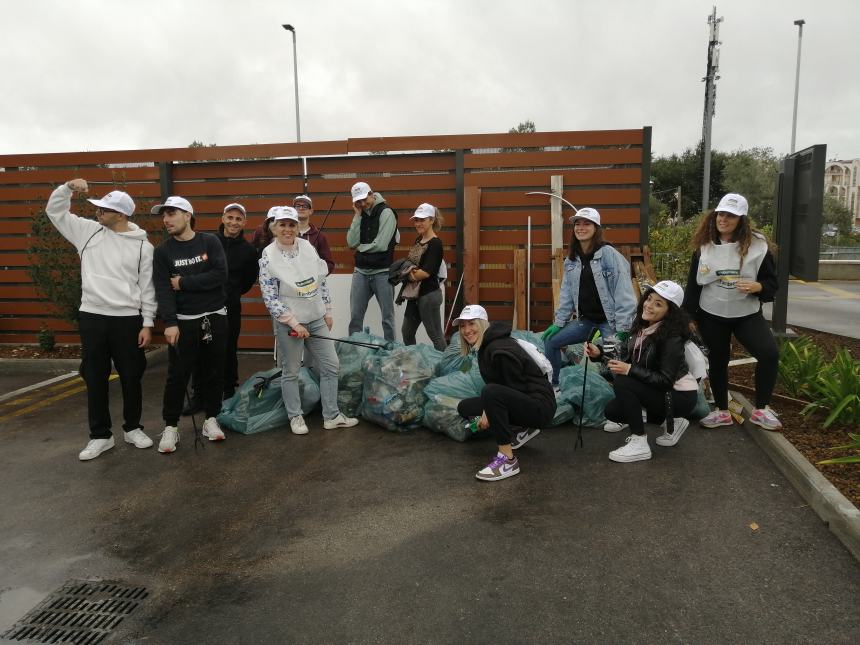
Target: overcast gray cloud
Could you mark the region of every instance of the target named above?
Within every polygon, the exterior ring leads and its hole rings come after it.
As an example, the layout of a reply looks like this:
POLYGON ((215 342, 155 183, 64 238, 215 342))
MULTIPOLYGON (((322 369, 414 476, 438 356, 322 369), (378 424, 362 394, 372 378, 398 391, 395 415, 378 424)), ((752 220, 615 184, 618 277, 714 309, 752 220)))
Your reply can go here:
MULTIPOLYGON (((297 26, 302 138, 307 141, 354 137, 498 132, 531 118, 540 131, 653 127, 653 149, 657 155, 681 151, 700 139, 710 0, 530 0, 275 1, 179 0, 5 0, 0 28, 4 57, 3 99, 0 103, 0 153, 40 152, 185 146, 194 140, 228 145, 295 141, 292 44, 282 22, 297 26)), ((725 0, 717 3, 722 42, 713 146, 721 150, 765 145, 782 154, 789 148, 797 39, 794 19, 805 18, 797 146, 827 143, 829 157, 860 157, 860 131, 853 122, 860 110, 860 90, 852 72, 860 47, 856 35, 860 6, 856 0, 785 1, 725 0)))

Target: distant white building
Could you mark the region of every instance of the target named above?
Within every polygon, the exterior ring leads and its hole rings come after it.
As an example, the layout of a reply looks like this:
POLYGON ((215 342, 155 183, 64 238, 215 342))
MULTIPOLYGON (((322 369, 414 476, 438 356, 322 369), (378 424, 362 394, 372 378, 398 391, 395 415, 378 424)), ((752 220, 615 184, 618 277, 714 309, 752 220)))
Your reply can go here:
POLYGON ((854 221, 854 226, 860 226, 860 186, 858 186, 858 175, 860 175, 860 158, 851 160, 831 160, 826 163, 824 180, 825 192, 838 198, 843 205, 851 211, 854 221))

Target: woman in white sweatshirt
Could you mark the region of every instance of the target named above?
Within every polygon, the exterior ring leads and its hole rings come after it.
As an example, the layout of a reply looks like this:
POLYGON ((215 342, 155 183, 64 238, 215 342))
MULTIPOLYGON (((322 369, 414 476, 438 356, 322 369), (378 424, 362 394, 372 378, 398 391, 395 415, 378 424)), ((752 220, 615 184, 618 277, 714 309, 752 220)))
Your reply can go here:
POLYGON ((74 245, 81 259, 82 298, 78 316, 82 355, 81 374, 87 386, 90 440, 78 458, 83 461, 92 459, 114 446, 109 408, 109 379, 112 361, 119 375, 123 394, 124 440, 140 448, 150 447, 152 443, 140 424, 142 409, 141 379, 146 366, 144 349, 150 342, 156 303, 152 279, 153 248, 145 231, 129 220, 136 206, 130 196, 122 191, 112 191, 100 199, 88 199, 97 209, 97 221, 73 215, 70 211, 72 193, 88 193, 87 181, 74 179, 54 189, 45 211, 61 235, 74 245))

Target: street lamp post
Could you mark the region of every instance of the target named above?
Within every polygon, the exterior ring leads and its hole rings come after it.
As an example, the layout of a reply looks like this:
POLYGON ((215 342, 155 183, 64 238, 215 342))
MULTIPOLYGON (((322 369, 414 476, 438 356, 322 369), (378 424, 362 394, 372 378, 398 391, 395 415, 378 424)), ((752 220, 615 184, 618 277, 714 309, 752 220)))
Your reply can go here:
POLYGON ((297 142, 301 142, 299 98, 297 63, 296 32, 294 26, 288 24, 284 24, 281 26, 292 34, 294 66, 294 78, 295 100, 296 128, 296 134, 297 142))
POLYGON ((791 144, 790 151, 793 155, 795 151, 796 131, 797 111, 798 103, 801 50, 803 25, 805 24, 805 20, 802 19, 794 21, 794 25, 798 26, 798 36, 797 55, 796 74, 792 125, 791 144))

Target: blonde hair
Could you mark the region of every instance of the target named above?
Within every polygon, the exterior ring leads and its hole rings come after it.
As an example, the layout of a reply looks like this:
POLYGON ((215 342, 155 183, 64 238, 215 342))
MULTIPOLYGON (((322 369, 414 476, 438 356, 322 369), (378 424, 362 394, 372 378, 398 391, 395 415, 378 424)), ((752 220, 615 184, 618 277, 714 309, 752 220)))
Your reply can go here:
POLYGON ((460 356, 467 356, 471 350, 479 351, 483 338, 484 334, 490 324, 487 320, 479 319, 473 319, 477 325, 479 330, 478 338, 473 346, 469 346, 468 343, 464 342, 461 335, 460 350, 460 356))
POLYGON ((443 224, 443 218, 439 209, 434 206, 434 220, 432 224, 432 228, 434 232, 438 232, 442 228, 443 224))

